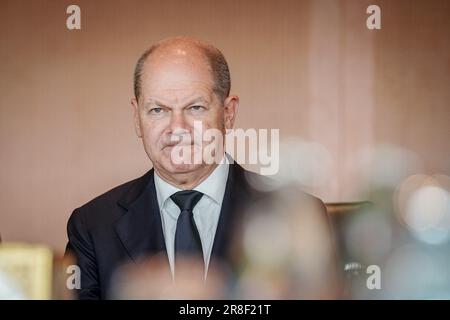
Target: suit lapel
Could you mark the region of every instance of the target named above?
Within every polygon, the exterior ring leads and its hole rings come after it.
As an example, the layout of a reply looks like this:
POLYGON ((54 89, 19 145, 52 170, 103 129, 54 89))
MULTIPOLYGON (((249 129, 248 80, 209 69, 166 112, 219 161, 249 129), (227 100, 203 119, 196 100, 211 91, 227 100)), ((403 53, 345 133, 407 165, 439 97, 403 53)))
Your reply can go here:
POLYGON ((135 181, 130 188, 117 203, 126 211, 122 217, 116 222, 115 227, 116 232, 127 252, 133 261, 137 261, 142 257, 148 257, 152 255, 164 252, 167 256, 159 208, 155 189, 153 169, 135 181))
POLYGON ((244 176, 244 169, 236 163, 230 164, 230 168, 223 201, 215 236, 211 256, 211 263, 213 264, 227 260, 228 250, 230 245, 231 237, 233 236, 235 228, 235 224, 242 208, 248 198, 248 191, 246 187, 247 183, 244 176))

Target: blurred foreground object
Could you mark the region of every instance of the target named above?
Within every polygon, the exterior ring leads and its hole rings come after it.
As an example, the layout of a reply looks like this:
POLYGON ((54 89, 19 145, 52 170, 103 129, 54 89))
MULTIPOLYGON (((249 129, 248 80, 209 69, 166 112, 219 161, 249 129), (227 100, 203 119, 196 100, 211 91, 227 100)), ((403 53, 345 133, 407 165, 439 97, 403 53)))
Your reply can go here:
POLYGON ((75 262, 71 257, 64 258, 53 251, 47 246, 38 244, 16 243, 4 242, 0 244, 0 300, 10 300, 27 299, 37 300, 60 299, 71 299, 74 297, 71 291, 67 287, 67 274, 68 266, 75 262))
POLYGON ((167 269, 166 255, 157 255, 159 256, 150 257, 137 262, 127 263, 117 270, 112 281, 112 288, 109 299, 140 299, 222 299, 226 297, 224 290, 225 286, 223 275, 215 268, 208 271, 207 282, 204 277, 203 266, 198 266, 198 260, 192 260, 188 258, 177 262, 177 268, 174 279, 167 269))
POLYGON ((345 297, 353 299, 448 299, 450 295, 450 273, 448 269, 450 262, 450 178, 443 174, 411 174, 385 184, 373 184, 362 197, 370 200, 372 204, 358 203, 329 204, 328 209, 334 223, 340 250, 341 265, 344 267, 346 284, 345 297))
POLYGON ((50 299, 52 292, 52 270, 53 258, 51 250, 44 246, 15 243, 3 243, 0 247, 0 299, 50 299))
POLYGON ((238 280, 234 296, 241 299, 335 299, 340 297, 341 287, 341 282, 334 237, 326 209, 321 201, 304 193, 298 185, 292 184, 280 188, 269 196, 257 202, 248 210, 245 222, 241 227, 236 244, 242 247, 235 247, 235 257, 240 266, 238 280))

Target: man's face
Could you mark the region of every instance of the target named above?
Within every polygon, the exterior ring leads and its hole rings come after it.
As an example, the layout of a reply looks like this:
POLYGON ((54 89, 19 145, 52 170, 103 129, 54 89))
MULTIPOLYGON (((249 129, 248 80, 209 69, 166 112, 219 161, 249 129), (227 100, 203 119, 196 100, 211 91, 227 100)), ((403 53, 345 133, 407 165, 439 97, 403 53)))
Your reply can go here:
POLYGON ((194 163, 192 156, 190 163, 179 163, 179 160, 174 159, 174 148, 188 148, 193 153, 201 153, 205 145, 212 142, 204 141, 194 129, 194 121, 201 122, 203 131, 209 129, 217 129, 224 134, 225 130, 233 126, 234 116, 237 100, 227 98, 224 104, 213 91, 213 77, 204 58, 199 53, 189 55, 183 50, 179 50, 174 53, 159 54, 155 53, 147 59, 141 81, 141 95, 138 102, 134 99, 132 102, 137 135, 143 139, 144 147, 156 170, 162 173, 169 174, 188 173, 196 170, 206 165, 202 163, 194 163), (197 135, 196 140, 193 135, 197 135))

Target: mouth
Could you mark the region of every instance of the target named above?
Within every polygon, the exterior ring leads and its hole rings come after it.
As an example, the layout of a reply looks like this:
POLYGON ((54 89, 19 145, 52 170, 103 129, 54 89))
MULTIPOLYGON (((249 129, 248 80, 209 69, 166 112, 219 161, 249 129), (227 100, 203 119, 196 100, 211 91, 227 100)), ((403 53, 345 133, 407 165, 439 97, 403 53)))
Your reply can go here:
POLYGON ((187 143, 177 142, 173 142, 175 143, 170 143, 165 145, 162 149, 171 148, 175 147, 176 146, 183 147, 190 146, 194 146, 194 143, 187 143))

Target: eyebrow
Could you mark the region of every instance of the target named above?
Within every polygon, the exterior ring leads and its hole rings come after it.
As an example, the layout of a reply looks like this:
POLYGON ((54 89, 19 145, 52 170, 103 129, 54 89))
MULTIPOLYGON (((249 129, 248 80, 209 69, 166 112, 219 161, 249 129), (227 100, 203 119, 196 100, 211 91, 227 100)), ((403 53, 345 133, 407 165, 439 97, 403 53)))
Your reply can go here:
MULTIPOLYGON (((149 100, 144 104, 144 108, 148 108, 149 105, 154 104, 164 107, 168 107, 166 104, 156 98, 149 98, 149 100)), ((188 102, 186 105, 192 105, 192 104, 201 102, 204 103, 208 103, 210 102, 206 99, 202 97, 196 97, 188 102)))
POLYGON ((157 100, 157 99, 150 98, 146 103, 145 101, 143 108, 145 109, 149 107, 149 105, 153 104, 157 104, 155 105, 166 107, 165 103, 161 103, 163 102, 157 100))

